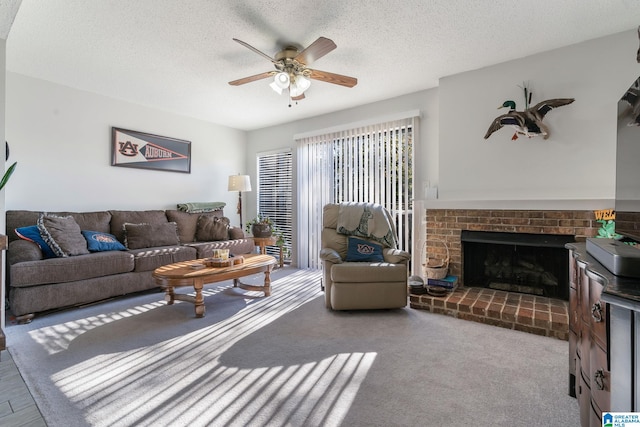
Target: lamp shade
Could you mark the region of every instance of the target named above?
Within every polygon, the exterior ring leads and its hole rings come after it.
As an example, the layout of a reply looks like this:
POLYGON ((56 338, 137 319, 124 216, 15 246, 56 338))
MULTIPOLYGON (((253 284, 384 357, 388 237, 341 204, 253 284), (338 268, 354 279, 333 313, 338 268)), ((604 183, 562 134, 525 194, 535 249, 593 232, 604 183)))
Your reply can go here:
POLYGON ((250 177, 247 175, 230 175, 228 182, 228 191, 235 191, 244 192, 251 191, 250 177))

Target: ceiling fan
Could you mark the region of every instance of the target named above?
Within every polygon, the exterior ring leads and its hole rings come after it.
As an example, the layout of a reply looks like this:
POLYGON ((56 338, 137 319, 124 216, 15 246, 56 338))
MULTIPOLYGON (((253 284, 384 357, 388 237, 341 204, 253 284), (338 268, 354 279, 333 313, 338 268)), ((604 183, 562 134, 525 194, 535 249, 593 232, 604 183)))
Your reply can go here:
POLYGON ((262 73, 229 82, 230 85, 237 86, 274 76, 274 81, 269 85, 280 95, 285 89, 289 90, 290 100, 300 100, 305 98, 304 92, 308 89, 311 83, 310 79, 318 80, 351 88, 357 84, 357 78, 313 69, 306 67, 312 62, 319 59, 337 47, 333 41, 324 37, 319 37, 316 41, 301 51, 291 46, 285 48, 277 53, 273 58, 245 42, 235 38, 233 40, 271 61, 274 66, 275 70, 262 73))

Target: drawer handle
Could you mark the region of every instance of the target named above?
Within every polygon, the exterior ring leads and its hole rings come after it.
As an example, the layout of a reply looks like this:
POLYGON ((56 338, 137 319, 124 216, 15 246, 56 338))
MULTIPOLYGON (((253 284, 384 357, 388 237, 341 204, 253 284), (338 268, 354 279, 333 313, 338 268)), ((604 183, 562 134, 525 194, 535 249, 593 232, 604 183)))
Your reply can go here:
POLYGON ((598 390, 604 390, 605 386, 604 381, 605 375, 603 369, 599 369, 595 371, 594 375, 594 379, 597 386, 598 390))
POLYGON ((592 318, 593 318, 595 322, 602 322, 602 308, 600 303, 599 301, 595 303, 594 303, 591 310, 592 314, 592 318))

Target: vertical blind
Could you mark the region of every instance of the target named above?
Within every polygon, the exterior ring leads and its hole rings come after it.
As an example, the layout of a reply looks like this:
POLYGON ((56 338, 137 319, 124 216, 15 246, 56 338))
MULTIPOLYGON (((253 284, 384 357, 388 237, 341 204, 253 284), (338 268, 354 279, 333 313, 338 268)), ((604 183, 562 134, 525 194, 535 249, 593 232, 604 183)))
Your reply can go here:
POLYGON ((383 206, 394 216, 399 238, 399 249, 411 250, 413 182, 413 142, 416 117, 297 139, 298 153, 298 265, 302 268, 320 268, 319 254, 321 247, 322 212, 324 204, 346 202, 373 202, 383 206))
MULTIPOLYGON (((258 175, 258 189, 257 193, 258 207, 258 214, 269 217, 274 223, 285 239, 285 254, 290 253, 292 238, 293 214, 292 191, 292 152, 288 150, 268 153, 261 153, 257 155, 258 175)), ((267 247, 267 252, 272 255, 277 255, 275 247, 267 247)))

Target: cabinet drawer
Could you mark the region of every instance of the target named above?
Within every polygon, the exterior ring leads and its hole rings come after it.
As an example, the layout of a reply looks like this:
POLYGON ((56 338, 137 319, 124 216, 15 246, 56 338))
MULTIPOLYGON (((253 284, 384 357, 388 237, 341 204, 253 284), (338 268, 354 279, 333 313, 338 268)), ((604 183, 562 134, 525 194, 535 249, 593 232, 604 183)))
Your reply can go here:
POLYGON ((590 419, 592 410, 591 407, 590 391, 588 386, 586 382, 582 376, 578 374, 577 382, 578 380, 578 384, 576 392, 580 411, 580 425, 584 427, 590 425, 590 419))
POLYGON ((595 339, 606 352, 607 350, 607 331, 606 327, 607 321, 607 304, 601 301, 600 299, 604 285, 600 281, 597 276, 588 273, 589 279, 589 307, 591 314, 591 321, 590 325, 592 334, 595 339))
POLYGON ((576 289, 570 288, 569 291, 569 329, 572 331, 577 332, 580 326, 581 314, 579 310, 578 303, 578 294, 576 289))
POLYGON ((611 376, 607 364, 607 355, 604 350, 597 345, 595 341, 591 343, 590 382, 591 400, 596 404, 598 409, 606 411, 610 411, 610 398, 611 376))
MULTIPOLYGON (((579 304, 581 311, 581 317, 584 322, 589 323, 591 318, 591 307, 589 301, 589 279, 584 265, 582 265, 579 271, 579 279, 578 288, 579 304)), ((579 263, 580 266, 583 263, 579 263)))
POLYGON ((570 251, 569 262, 569 281, 570 289, 575 289, 577 288, 578 276, 578 270, 577 262, 574 256, 574 251, 570 251))
POLYGON ((580 333, 578 340, 577 348, 577 352, 581 360, 581 370, 587 381, 591 380, 590 379, 590 354, 591 342, 590 335, 588 329, 583 327, 580 333))
POLYGON ((602 415, 602 411, 592 399, 591 406, 590 404, 591 409, 589 419, 590 417, 589 423, 589 427, 602 427, 602 423, 601 419, 602 415))
POLYGON ((576 359, 578 356, 577 349, 578 337, 573 331, 569 331, 569 373, 572 375, 577 375, 576 365, 576 359))

